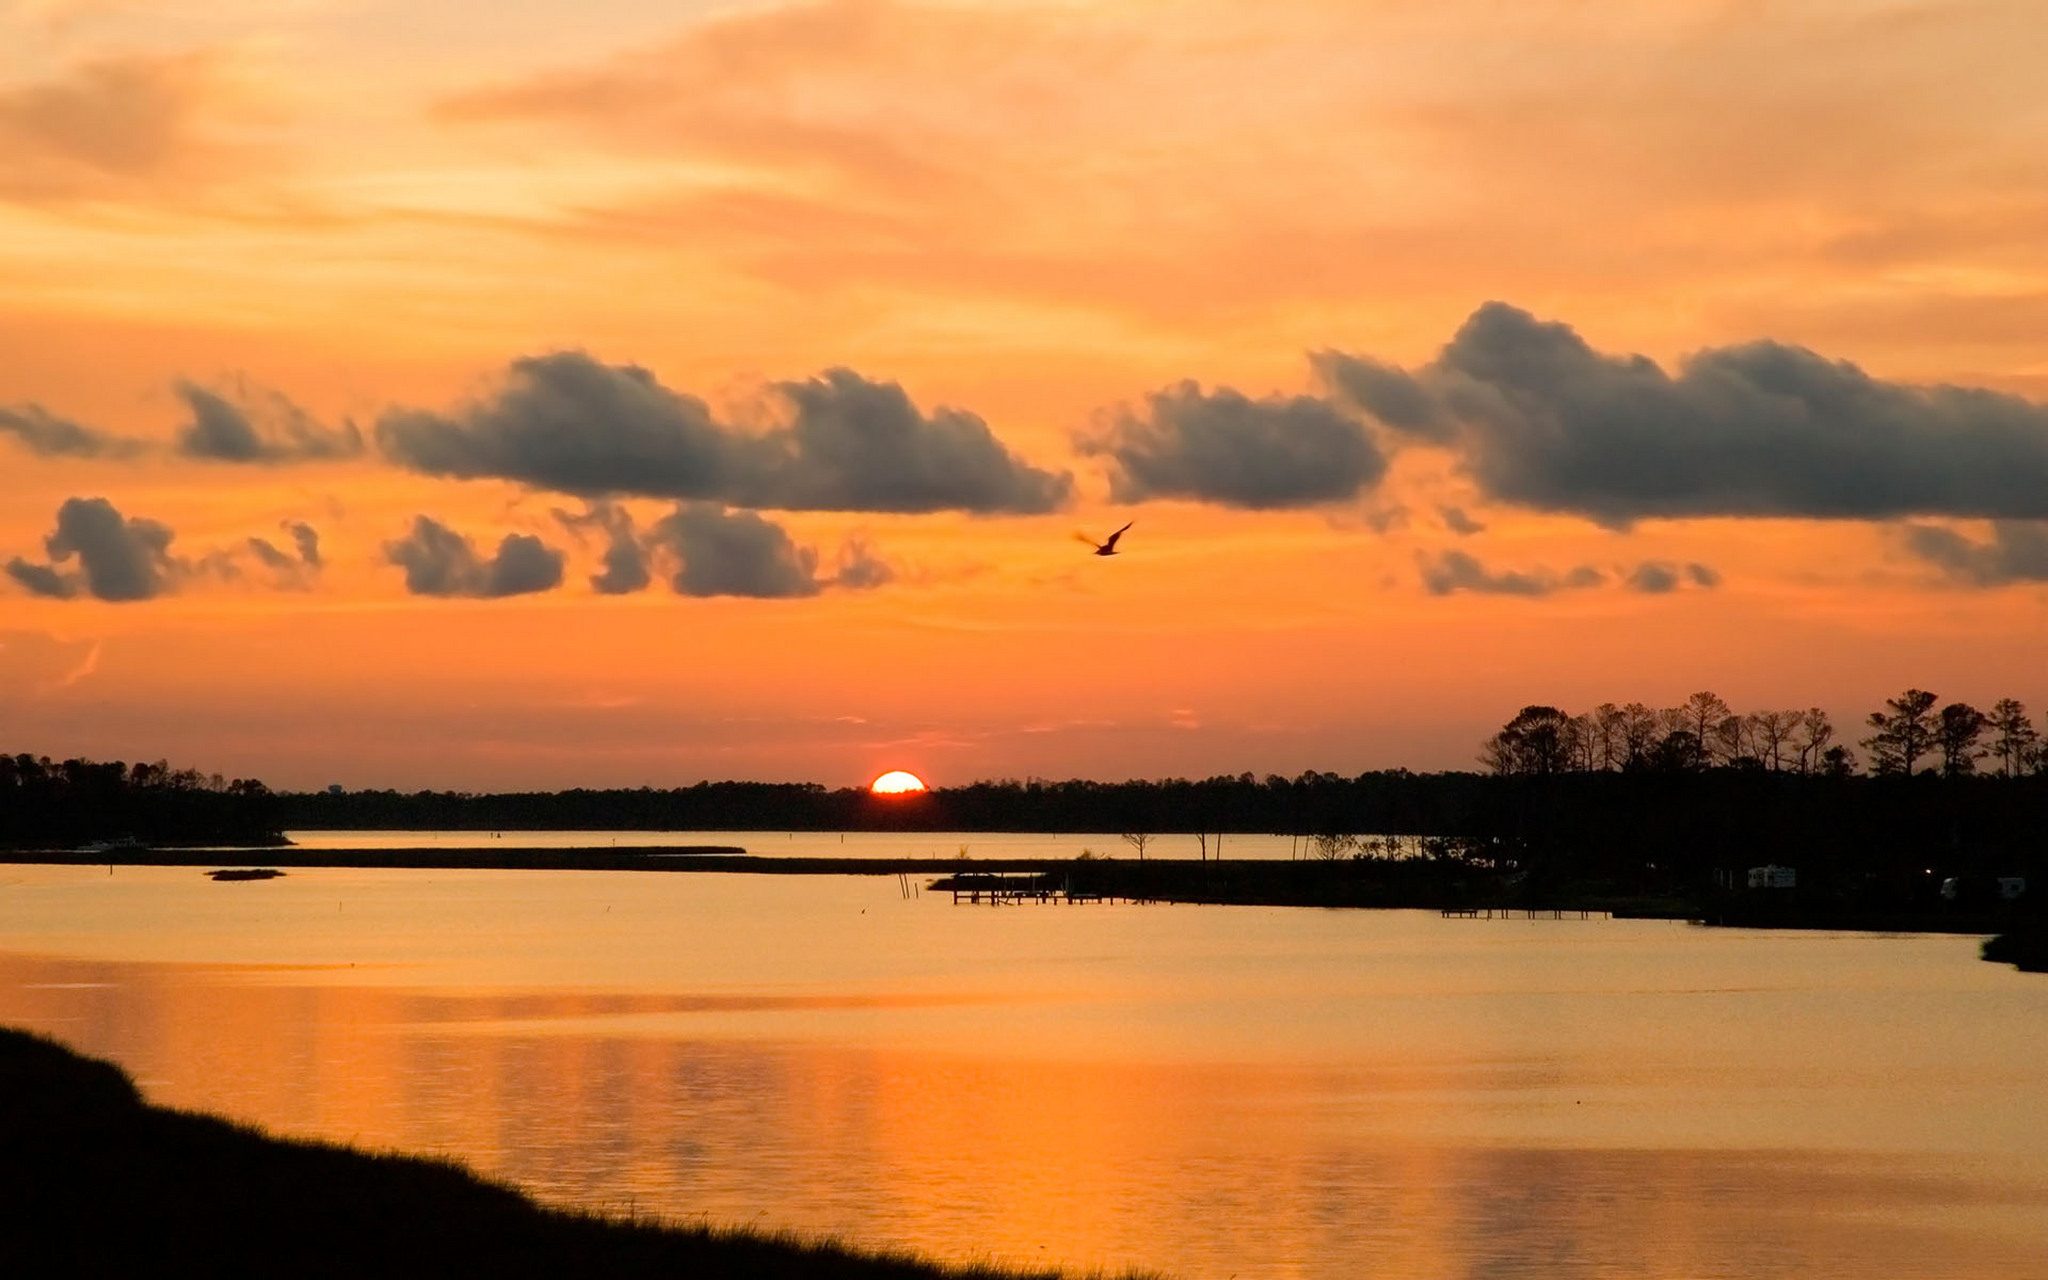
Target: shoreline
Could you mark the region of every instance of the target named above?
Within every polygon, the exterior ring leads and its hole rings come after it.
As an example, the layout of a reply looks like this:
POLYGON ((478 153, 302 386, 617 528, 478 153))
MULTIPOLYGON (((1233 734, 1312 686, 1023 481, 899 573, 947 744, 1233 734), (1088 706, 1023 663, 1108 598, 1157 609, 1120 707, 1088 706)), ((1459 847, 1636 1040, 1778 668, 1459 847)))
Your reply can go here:
POLYGON ((1420 860, 1327 861, 1251 859, 951 858, 752 855, 738 845, 525 848, 479 845, 388 848, 171 849, 130 852, 125 859, 82 850, 0 850, 0 864, 180 868, 371 869, 552 871, 569 870, 775 875, 928 876, 928 891, 970 890, 986 876, 1031 877, 1053 897, 1118 898, 1151 903, 1349 909, 1593 911, 1621 918, 1689 920, 1705 926, 1899 933, 2010 935, 1989 957, 2030 956, 2023 969, 2043 963, 2018 941, 2040 932, 2031 918, 2004 912, 1940 909, 1930 912, 1786 894, 1733 893, 1704 900, 1673 893, 1627 892, 1596 884, 1532 887, 1479 868, 1420 860))

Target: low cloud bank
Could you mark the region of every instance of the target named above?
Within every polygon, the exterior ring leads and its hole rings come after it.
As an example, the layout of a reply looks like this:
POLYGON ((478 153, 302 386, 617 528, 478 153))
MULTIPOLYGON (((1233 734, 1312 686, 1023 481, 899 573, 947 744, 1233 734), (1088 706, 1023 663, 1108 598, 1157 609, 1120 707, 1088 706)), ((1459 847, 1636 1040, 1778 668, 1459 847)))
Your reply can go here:
POLYGON ((1606 581, 1605 575, 1591 565, 1581 565, 1559 575, 1547 569, 1495 571, 1488 570, 1474 555, 1453 548, 1431 557, 1425 553, 1418 557, 1423 584, 1432 595, 1446 595, 1461 592, 1532 597, 1546 596, 1557 592, 1598 587, 1606 581))
MULTIPOLYGON (((1460 592, 1538 598, 1564 592, 1599 588, 1611 582, 1608 574, 1591 565, 1580 565, 1560 573, 1541 567, 1525 570, 1490 570, 1475 556, 1460 549, 1448 549, 1435 554, 1423 553, 1417 556, 1423 585, 1433 595, 1448 595, 1460 592)), ((1646 561, 1631 567, 1616 568, 1612 581, 1623 589, 1643 594, 1667 594, 1686 586, 1709 589, 1721 585, 1721 574, 1705 564, 1646 561)))

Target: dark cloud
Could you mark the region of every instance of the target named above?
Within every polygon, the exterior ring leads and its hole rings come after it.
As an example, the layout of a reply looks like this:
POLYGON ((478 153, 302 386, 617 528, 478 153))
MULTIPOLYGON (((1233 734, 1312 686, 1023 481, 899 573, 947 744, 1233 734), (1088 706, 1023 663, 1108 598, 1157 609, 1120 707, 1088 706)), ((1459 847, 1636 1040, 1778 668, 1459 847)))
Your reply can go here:
POLYGON ((1602 355, 1564 324, 1546 323, 1503 303, 1489 303, 1474 313, 1434 362, 1406 375, 1360 358, 1325 352, 1317 362, 1334 394, 1409 439, 1450 445, 1490 498, 1539 509, 1574 512, 1616 526, 1649 517, 1743 516, 1881 519, 1912 514, 2020 518, 2048 518, 2048 406, 1980 388, 1894 384, 1801 348, 1766 342, 1701 351, 1672 376, 1646 357, 1602 355))
POLYGON ((248 549, 264 566, 282 574, 295 574, 300 568, 300 562, 293 556, 279 549, 265 538, 253 536, 247 540, 248 549))
POLYGON ((1484 531, 1486 526, 1470 516, 1460 507, 1439 504, 1438 511, 1445 526, 1452 532, 1461 536, 1470 536, 1484 531))
POLYGON ((817 552, 796 546, 782 527, 748 510, 725 510, 714 504, 692 503, 683 505, 654 525, 650 540, 681 563, 671 580, 674 590, 683 595, 704 597, 725 595, 764 598, 792 598, 816 595, 823 585, 816 579, 817 552))
POLYGON ((1681 574, 1677 566, 1662 562, 1643 562, 1624 576, 1623 583, 1628 589, 1645 594, 1665 594, 1676 590, 1681 581, 1681 574))
POLYGON ((894 580, 897 572, 863 538, 850 538, 840 546, 834 574, 821 578, 817 551, 797 545, 782 527, 750 511, 708 503, 683 503, 641 535, 630 513, 617 504, 597 500, 581 514, 555 510, 555 517, 581 539, 586 531, 598 531, 606 537, 601 571, 590 579, 598 594, 626 594, 647 587, 657 553, 676 567, 668 580, 675 591, 690 596, 735 595, 768 598, 813 596, 827 586, 858 590, 873 589, 894 580))
POLYGON ((281 586, 306 587, 323 567, 317 531, 303 522, 288 521, 279 526, 292 538, 293 550, 287 551, 263 537, 252 537, 247 540, 247 549, 266 568, 273 572, 281 586))
POLYGON ((307 567, 317 570, 323 566, 323 561, 318 532, 305 522, 287 521, 281 526, 292 539, 301 561, 307 567))
POLYGON ((921 414, 901 388, 840 369, 808 381, 776 384, 770 391, 787 420, 762 433, 722 426, 702 400, 670 390, 642 368, 606 365, 584 354, 570 352, 517 360, 494 395, 454 415, 405 410, 389 412, 377 423, 377 441, 395 462, 426 473, 464 478, 494 477, 583 496, 639 495, 788 510, 1043 512, 1065 503, 1072 478, 1035 469, 1007 450, 979 417, 952 408, 921 414))
POLYGON ((450 597, 496 598, 552 590, 562 582, 565 556, 531 535, 509 534, 500 541, 496 554, 488 559, 480 559, 470 539, 426 516, 416 516, 410 535, 385 545, 387 561, 404 569, 407 589, 411 594, 450 597))
POLYGON ((645 548, 633 537, 615 535, 608 543, 603 556, 603 570, 590 578, 592 588, 600 594, 613 595, 634 593, 647 587, 651 580, 645 548))
POLYGON ((1310 362, 1340 396, 1369 413, 1376 419, 1404 435, 1446 444, 1453 438, 1456 425, 1432 393, 1406 371, 1370 358, 1325 350, 1311 355, 1310 362))
POLYGON ((585 529, 595 529, 606 534, 606 545, 602 557, 602 570, 589 579, 593 590, 602 595, 630 594, 646 588, 651 580, 647 548, 637 534, 631 514, 620 507, 607 502, 595 502, 581 515, 557 510, 554 514, 566 527, 580 535, 585 529))
POLYGON ((783 509, 923 513, 944 510, 1038 514, 1063 506, 1071 490, 1071 477, 1032 468, 1005 448, 980 417, 944 406, 922 414, 898 384, 873 381, 843 367, 806 381, 777 383, 775 390, 792 411, 789 422, 748 451, 760 460, 742 476, 734 499, 742 505, 783 509))
POLYGON ((177 433, 177 451, 185 456, 207 460, 240 463, 276 463, 338 459, 356 456, 364 450, 361 435, 352 424, 337 428, 324 427, 285 397, 269 392, 245 392, 234 398, 189 382, 179 382, 175 390, 190 410, 190 419, 177 433))
POLYGON ((668 390, 643 368, 605 365, 581 353, 568 352, 516 360, 496 394, 451 417, 420 411, 395 411, 382 416, 375 431, 381 448, 399 464, 430 474, 463 478, 502 478, 556 491, 589 495, 631 493, 690 498, 712 498, 730 487, 735 466, 730 443, 702 400, 668 390))
POLYGON ((51 566, 34 564, 15 556, 6 565, 6 573, 30 593, 47 598, 70 599, 78 593, 79 585, 75 577, 63 574, 51 566))
POLYGON ((58 509, 55 530, 44 540, 49 565, 37 565, 15 558, 6 568, 15 581, 34 593, 55 598, 70 598, 82 591, 104 601, 121 602, 148 600, 171 589, 186 567, 171 557, 168 549, 175 534, 166 526, 153 520, 124 517, 107 499, 72 497, 58 509))
POLYGON ((2001 521, 1994 523, 1990 542, 1978 542, 1949 529, 1932 526, 1912 526, 1906 530, 1907 545, 1915 555, 1941 568, 1952 580, 1969 585, 1991 587, 2030 582, 2048 582, 2048 523, 2001 521))
POLYGON ((1424 586, 1431 594, 1444 595, 1460 592, 1538 597, 1564 590, 1583 589, 1602 585, 1606 576, 1591 566, 1578 566, 1560 576, 1546 569, 1527 571, 1490 571, 1475 557, 1462 550, 1445 550, 1433 558, 1423 554, 1419 558, 1424 586))
POLYGON ((1685 565, 1685 575, 1697 586, 1710 589, 1720 586, 1724 577, 1719 571, 1707 565, 1695 562, 1685 565))
POLYGON ((561 552, 549 548, 535 536, 513 534, 502 539, 496 556, 489 562, 482 596, 499 597, 551 590, 562 582, 564 558, 561 552))
POLYGON ((1110 458, 1112 494, 1118 501, 1135 502, 1156 498, 1182 498, 1250 509, 1290 508, 1353 499, 1382 479, 1387 461, 1361 426, 1327 401, 1309 397, 1252 399, 1226 387, 1208 393, 1191 380, 1149 396, 1142 413, 1123 411, 1102 429, 1075 442, 1083 453, 1110 458))
POLYGON ((0 408, 0 435, 10 435, 37 456, 124 457, 140 451, 141 442, 115 436, 51 414, 35 404, 0 408))

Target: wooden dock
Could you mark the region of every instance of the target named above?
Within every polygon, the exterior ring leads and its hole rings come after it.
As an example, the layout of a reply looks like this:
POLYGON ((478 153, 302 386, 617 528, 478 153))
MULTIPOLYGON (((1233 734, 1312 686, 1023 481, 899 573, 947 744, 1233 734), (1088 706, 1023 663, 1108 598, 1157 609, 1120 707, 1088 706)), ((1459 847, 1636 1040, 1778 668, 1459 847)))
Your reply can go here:
POLYGON ((1040 903, 1137 902, 1141 899, 1090 891, 1076 891, 1068 878, 1033 872, 1014 873, 991 872, 956 874, 934 886, 949 889, 954 903, 1001 905, 1040 903))
POLYGON ((1481 919, 1545 919, 1560 920, 1574 918, 1583 920, 1611 918, 1611 913, 1605 910, 1519 907, 1445 907, 1440 914, 1444 918, 1481 919))

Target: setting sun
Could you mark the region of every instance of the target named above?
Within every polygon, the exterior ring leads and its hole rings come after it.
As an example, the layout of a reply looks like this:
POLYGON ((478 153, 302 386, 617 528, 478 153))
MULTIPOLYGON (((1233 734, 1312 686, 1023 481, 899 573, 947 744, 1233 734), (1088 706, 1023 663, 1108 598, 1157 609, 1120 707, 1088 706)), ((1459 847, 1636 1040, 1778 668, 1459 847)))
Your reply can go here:
POLYGON ((915 775, 906 771, 898 770, 884 773, 871 784, 871 792, 875 794, 891 795, 926 791, 926 787, 923 781, 915 775))

